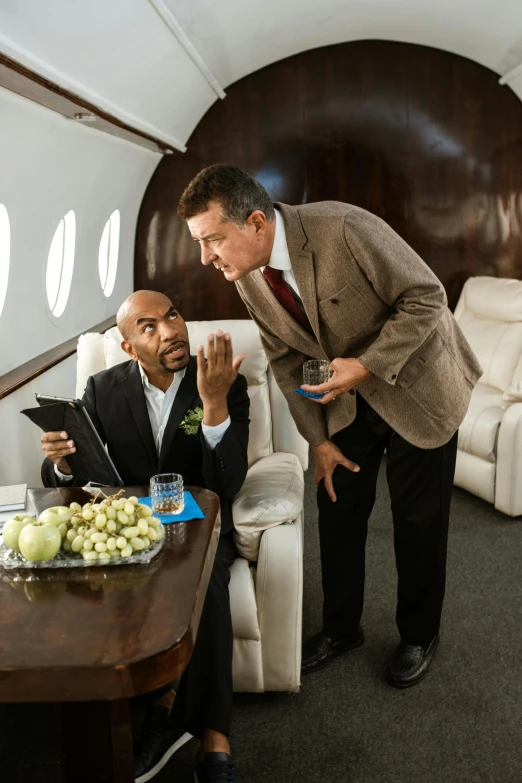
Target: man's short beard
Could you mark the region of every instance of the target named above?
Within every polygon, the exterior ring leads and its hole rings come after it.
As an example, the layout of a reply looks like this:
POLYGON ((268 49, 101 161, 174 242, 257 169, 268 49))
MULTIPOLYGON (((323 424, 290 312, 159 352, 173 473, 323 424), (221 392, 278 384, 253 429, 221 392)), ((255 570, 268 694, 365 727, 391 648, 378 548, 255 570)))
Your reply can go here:
POLYGON ((190 356, 188 359, 186 363, 181 367, 177 368, 173 368, 166 365, 162 356, 161 356, 159 360, 162 367, 165 371, 173 374, 181 369, 184 369, 188 364, 190 360, 190 356))

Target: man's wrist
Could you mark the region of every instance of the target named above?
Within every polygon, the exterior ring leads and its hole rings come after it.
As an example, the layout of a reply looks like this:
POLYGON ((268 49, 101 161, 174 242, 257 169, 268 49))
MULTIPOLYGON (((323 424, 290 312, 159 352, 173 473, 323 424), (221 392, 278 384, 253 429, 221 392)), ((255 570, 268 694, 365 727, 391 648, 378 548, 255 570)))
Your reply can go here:
POLYGON ((225 398, 209 400, 202 400, 204 414, 203 423, 208 426, 216 426, 226 421, 229 415, 228 407, 226 397, 225 398))

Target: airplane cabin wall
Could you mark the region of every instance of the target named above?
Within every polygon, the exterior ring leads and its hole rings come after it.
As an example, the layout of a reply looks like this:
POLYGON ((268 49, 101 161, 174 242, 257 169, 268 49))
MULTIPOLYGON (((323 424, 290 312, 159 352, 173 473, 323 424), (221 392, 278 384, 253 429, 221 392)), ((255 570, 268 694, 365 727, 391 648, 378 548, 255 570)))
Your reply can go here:
MULTIPOLYGON (((0 318, 0 376, 114 315, 121 303, 133 290, 133 265, 136 219, 145 188, 161 156, 146 149, 78 124, 13 93, 0 89, 0 201, 7 209, 10 225, 10 262, 6 299, 0 318), (72 209, 76 217, 76 241, 73 274, 69 297, 63 314, 58 318, 52 315, 48 304, 45 281, 48 253, 56 228, 66 213, 72 209), (120 211, 121 218, 118 266, 113 293, 107 298, 102 291, 98 269, 99 244, 105 224, 115 208, 120 211)), ((0 401, 0 426, 3 447, 0 451, 0 484, 24 482, 39 487, 39 468, 41 461, 40 430, 18 413, 22 408, 34 406, 34 392, 60 396, 74 396, 76 359, 74 355, 0 401)))

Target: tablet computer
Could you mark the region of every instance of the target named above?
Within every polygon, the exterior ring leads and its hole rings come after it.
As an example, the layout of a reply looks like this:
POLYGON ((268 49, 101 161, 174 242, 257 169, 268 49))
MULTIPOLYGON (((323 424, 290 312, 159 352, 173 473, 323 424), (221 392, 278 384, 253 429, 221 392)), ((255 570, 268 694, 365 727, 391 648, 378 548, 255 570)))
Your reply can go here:
POLYGON ((62 398, 35 394, 39 407, 20 411, 45 432, 54 431, 66 431, 70 439, 74 440, 76 449, 75 453, 67 456, 67 460, 73 475, 85 481, 89 481, 107 486, 123 486, 123 482, 98 433, 82 401, 74 399, 62 398))

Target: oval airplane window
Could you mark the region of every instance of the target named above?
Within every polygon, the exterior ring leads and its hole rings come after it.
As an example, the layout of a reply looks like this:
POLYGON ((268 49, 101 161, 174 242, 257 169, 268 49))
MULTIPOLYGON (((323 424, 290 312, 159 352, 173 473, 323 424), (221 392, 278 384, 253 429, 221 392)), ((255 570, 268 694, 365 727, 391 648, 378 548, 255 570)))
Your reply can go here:
POLYGON ((111 215, 106 224, 100 241, 98 265, 100 281, 104 295, 108 297, 112 294, 115 284, 119 250, 120 220, 120 214, 119 210, 115 210, 111 215))
POLYGON ((46 287, 49 306, 53 315, 57 317, 61 316, 65 309, 69 295, 73 272, 75 248, 76 223, 74 211, 70 210, 60 222, 54 235, 49 252, 46 277, 46 287))
POLYGON ((10 257, 10 225, 7 211, 4 205, 0 203, 0 315, 1 315, 6 297, 8 281, 10 257))

